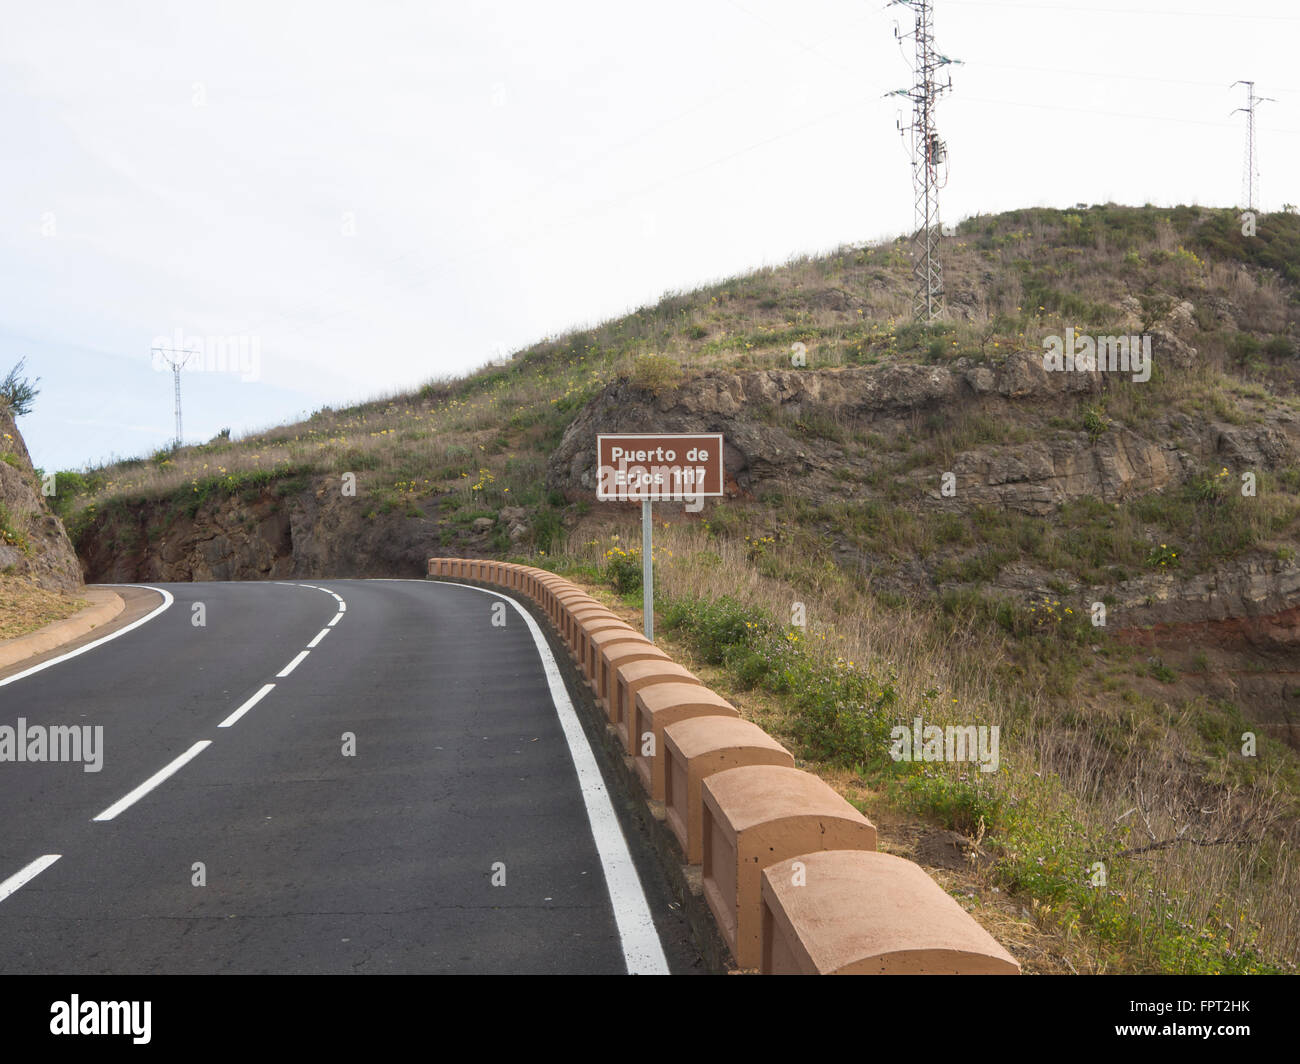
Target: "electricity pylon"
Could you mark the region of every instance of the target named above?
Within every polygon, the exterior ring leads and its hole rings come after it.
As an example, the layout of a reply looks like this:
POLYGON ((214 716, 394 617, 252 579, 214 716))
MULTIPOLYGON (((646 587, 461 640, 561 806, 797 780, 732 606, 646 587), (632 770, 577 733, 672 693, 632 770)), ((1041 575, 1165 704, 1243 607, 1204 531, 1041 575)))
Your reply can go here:
POLYGON ((154 347, 151 353, 160 355, 172 369, 174 376, 175 408, 175 445, 178 449, 183 443, 181 386, 181 371, 188 362, 197 352, 191 349, 179 350, 172 348, 154 347))
POLYGON ((895 26, 895 35, 901 41, 910 37, 915 41, 914 82, 912 88, 897 90, 891 94, 908 98, 913 103, 913 116, 910 126, 899 125, 900 133, 912 135, 912 163, 915 205, 915 229, 913 237, 913 271, 916 283, 912 315, 916 321, 930 322, 942 317, 945 310, 944 282, 940 250, 941 226, 939 210, 939 192, 947 183, 947 147, 937 134, 934 109, 940 96, 951 89, 951 78, 944 84, 939 83, 938 76, 941 68, 957 62, 935 51, 931 0, 891 0, 891 6, 902 5, 912 9, 916 24, 911 34, 904 34, 895 26))
POLYGON ((1247 141, 1245 161, 1245 173, 1243 184, 1246 195, 1246 208, 1252 211, 1256 210, 1256 196, 1259 186, 1259 174, 1256 150, 1256 131, 1255 112, 1258 104, 1264 102, 1277 102, 1274 98, 1256 97, 1255 92, 1255 82, 1239 80, 1232 86, 1245 85, 1248 90, 1248 103, 1246 107, 1235 109, 1232 113, 1245 113, 1247 117, 1247 141))

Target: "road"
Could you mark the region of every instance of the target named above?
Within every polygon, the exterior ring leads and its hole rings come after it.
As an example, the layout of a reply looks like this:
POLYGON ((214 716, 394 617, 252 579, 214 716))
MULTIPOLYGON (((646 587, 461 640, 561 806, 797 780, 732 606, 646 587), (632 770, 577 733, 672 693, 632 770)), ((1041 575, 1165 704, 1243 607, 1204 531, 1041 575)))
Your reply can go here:
POLYGON ((689 970, 694 961, 649 848, 609 800, 600 767, 536 621, 497 594, 470 587, 419 581, 315 581, 311 582, 160 585, 136 627, 86 652, 0 684, 0 727, 103 726, 101 770, 87 773, 84 764, 0 761, 0 973, 648 973, 689 970))

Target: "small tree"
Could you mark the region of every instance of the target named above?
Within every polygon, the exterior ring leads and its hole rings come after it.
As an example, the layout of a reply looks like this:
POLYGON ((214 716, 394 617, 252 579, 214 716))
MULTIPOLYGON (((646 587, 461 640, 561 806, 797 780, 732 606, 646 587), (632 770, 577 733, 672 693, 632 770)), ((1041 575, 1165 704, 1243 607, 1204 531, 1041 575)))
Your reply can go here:
POLYGON ((0 384, 0 402, 6 404, 14 417, 22 416, 30 412, 33 400, 40 393, 35 386, 41 378, 29 379, 21 375, 25 366, 25 359, 20 359, 0 384))

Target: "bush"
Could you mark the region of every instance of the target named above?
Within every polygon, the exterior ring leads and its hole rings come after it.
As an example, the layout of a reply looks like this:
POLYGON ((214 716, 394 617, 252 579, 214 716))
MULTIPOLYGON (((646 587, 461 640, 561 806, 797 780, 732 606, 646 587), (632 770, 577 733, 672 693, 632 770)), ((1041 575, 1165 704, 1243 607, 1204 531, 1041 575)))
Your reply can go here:
POLYGON ((642 589, 642 571, 641 552, 637 547, 629 550, 616 546, 606 552, 604 574, 616 591, 621 594, 631 593, 642 589))
POLYGON ((673 389, 678 385, 682 377, 681 365, 670 356, 650 354, 638 357, 634 362, 630 380, 633 385, 656 396, 673 389))
POLYGON ((893 674, 880 680, 849 662, 825 660, 806 650, 802 631, 780 626, 762 610, 752 610, 728 596, 714 601, 691 599, 675 601, 661 611, 664 629, 684 632, 707 663, 725 666, 741 687, 763 689, 776 694, 792 693, 797 714, 791 729, 802 745, 804 756, 848 766, 882 762, 888 756, 889 736, 898 697, 893 674))
POLYGON ((21 358, 0 384, 0 403, 7 405, 12 415, 16 417, 29 413, 32 407, 32 401, 40 392, 35 386, 41 378, 30 379, 21 376, 26 360, 21 358))

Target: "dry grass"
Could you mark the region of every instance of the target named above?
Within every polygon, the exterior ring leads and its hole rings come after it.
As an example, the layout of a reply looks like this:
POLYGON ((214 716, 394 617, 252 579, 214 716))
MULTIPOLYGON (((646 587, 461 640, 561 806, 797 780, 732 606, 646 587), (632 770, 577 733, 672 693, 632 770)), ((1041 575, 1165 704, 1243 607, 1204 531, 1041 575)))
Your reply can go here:
POLYGON ((11 576, 0 576, 0 640, 8 640, 34 632, 48 624, 67 618, 86 606, 86 601, 76 594, 50 591, 38 587, 24 578, 11 576))

